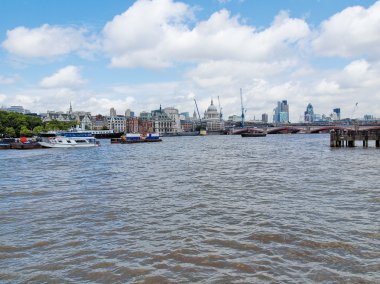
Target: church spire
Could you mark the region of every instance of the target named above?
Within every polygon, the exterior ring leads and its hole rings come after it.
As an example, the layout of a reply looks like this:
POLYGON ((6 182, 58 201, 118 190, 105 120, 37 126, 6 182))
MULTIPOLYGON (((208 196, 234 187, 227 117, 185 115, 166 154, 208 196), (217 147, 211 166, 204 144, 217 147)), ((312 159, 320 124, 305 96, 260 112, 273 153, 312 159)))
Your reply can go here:
POLYGON ((72 114, 72 105, 70 100, 70 103, 69 114, 72 114))

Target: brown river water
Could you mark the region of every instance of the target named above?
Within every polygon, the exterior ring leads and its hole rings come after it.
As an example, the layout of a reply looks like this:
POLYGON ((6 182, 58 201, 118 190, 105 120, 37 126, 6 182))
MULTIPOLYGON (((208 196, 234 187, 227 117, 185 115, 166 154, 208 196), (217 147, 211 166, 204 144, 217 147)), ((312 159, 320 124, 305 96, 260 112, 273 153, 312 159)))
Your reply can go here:
POLYGON ((178 137, 164 138, 162 143, 150 143, 126 145, 111 145, 108 140, 101 140, 102 147, 87 149, 60 149, 8 150, 0 151, 0 283, 380 283, 380 149, 363 147, 333 149, 329 147, 329 136, 321 134, 311 135, 270 135, 258 138, 242 138, 238 136, 178 137))

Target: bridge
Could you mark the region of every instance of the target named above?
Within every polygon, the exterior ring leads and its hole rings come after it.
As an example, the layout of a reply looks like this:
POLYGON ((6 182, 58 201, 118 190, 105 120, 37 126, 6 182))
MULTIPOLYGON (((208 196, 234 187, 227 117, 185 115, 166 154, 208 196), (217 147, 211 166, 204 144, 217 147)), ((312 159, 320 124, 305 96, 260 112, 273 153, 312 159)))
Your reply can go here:
POLYGON ((318 125, 314 126, 305 126, 283 125, 275 127, 255 128, 247 128, 231 130, 227 133, 230 134, 239 135, 246 132, 262 133, 271 134, 290 134, 303 133, 310 134, 325 133, 329 133, 333 131, 337 132, 362 131, 371 131, 380 129, 380 126, 368 126, 346 125, 326 125, 322 126, 318 125))

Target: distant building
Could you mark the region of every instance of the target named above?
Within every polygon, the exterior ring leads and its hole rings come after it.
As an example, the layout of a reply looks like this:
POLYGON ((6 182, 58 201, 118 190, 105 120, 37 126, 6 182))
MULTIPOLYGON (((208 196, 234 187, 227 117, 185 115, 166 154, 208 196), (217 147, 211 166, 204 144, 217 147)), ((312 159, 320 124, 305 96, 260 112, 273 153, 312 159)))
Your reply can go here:
POLYGON ((125 116, 108 116, 110 117, 106 117, 107 122, 107 126, 109 130, 114 130, 114 132, 125 132, 126 130, 126 120, 125 116))
POLYGON ((128 108, 125 112, 125 116, 126 118, 133 117, 131 118, 135 117, 135 113, 129 109, 128 108))
POLYGON ((275 123, 289 123, 289 106, 287 102, 287 100, 285 100, 277 102, 277 106, 274 110, 273 121, 275 123))
POLYGON ((67 113, 62 112, 48 111, 46 115, 40 117, 42 118, 44 122, 48 122, 54 120, 65 122, 73 122, 73 124, 75 124, 79 126, 83 129, 87 129, 89 130, 94 128, 93 123, 93 119, 90 112, 82 111, 73 111, 71 101, 70 104, 69 111, 65 112, 67 113))
POLYGON ((217 110, 216 106, 213 104, 213 100, 211 98, 211 103, 207 110, 205 111, 204 116, 204 120, 203 120, 206 124, 206 129, 211 132, 215 131, 216 132, 223 131, 225 127, 224 121, 221 118, 220 114, 217 110))
POLYGON ((175 133, 180 132, 182 131, 181 126, 179 114, 178 109, 177 109, 173 107, 166 107, 168 108, 164 108, 163 111, 168 114, 168 115, 174 122, 173 128, 175 133))
POLYGON ((139 121, 137 117, 126 117, 126 132, 129 133, 135 133, 139 132, 139 121))
POLYGON ((304 122, 311 123, 314 121, 314 115, 313 106, 309 103, 307 106, 306 111, 304 113, 304 122))
POLYGON ((169 135, 177 133, 178 130, 176 124, 175 120, 170 117, 168 113, 164 112, 161 107, 157 110, 153 110, 151 113, 151 119, 153 123, 153 130, 161 135, 162 134, 169 134, 169 135))
POLYGON ((92 117, 92 130, 103 130, 108 129, 107 121, 106 117, 99 114, 97 115, 92 117))
POLYGON ((152 113, 147 112, 143 111, 142 113, 141 111, 139 118, 141 119, 139 120, 151 121, 152 119, 152 113))
POLYGON ((153 122, 150 120, 143 120, 139 119, 139 125, 138 132, 144 135, 148 134, 146 133, 150 133, 154 132, 153 126, 153 122))
POLYGON ((232 115, 228 117, 228 122, 241 122, 241 116, 236 115, 232 115))
POLYGON ((190 117, 189 112, 183 112, 179 114, 180 118, 180 120, 190 120, 190 117))
POLYGON ((26 109, 23 108, 23 106, 12 106, 10 107, 5 109, 6 111, 11 112, 19 113, 24 114, 30 113, 30 111, 26 109))
POLYGON ((366 114, 365 116, 364 114, 364 121, 374 121, 375 119, 373 115, 366 114))
POLYGON ((112 117, 116 117, 117 116, 116 111, 113 107, 110 109, 110 116, 112 117))
POLYGON ((189 112, 182 112, 184 113, 180 113, 179 118, 180 116, 180 120, 181 130, 184 132, 190 132, 195 130, 195 124, 197 120, 195 115, 195 119, 191 118, 189 112))
POLYGON ((195 121, 198 121, 200 119, 197 114, 195 110, 194 110, 192 119, 195 121))
POLYGON ((340 108, 334 108, 333 110, 333 114, 334 112, 336 116, 335 118, 337 118, 332 120, 340 120, 341 118, 341 112, 340 108))
POLYGON ((264 123, 268 123, 268 114, 267 113, 263 113, 262 116, 261 122, 262 121, 264 123))

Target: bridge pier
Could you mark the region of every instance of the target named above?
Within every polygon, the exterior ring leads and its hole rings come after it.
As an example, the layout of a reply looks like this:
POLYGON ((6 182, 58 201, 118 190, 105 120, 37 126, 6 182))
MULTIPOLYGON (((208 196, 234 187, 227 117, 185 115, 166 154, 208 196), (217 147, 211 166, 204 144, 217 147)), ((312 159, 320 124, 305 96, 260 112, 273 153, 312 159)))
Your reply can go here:
POLYGON ((355 140, 351 140, 353 141, 348 141, 348 147, 355 147, 355 140))
POLYGON ((338 130, 330 132, 330 147, 355 147, 355 140, 362 141, 363 148, 368 148, 370 140, 375 142, 376 148, 380 148, 380 130, 375 129, 353 130, 348 129, 346 130, 338 130))
POLYGON ((363 147, 366 148, 368 147, 368 140, 363 140, 363 147))

